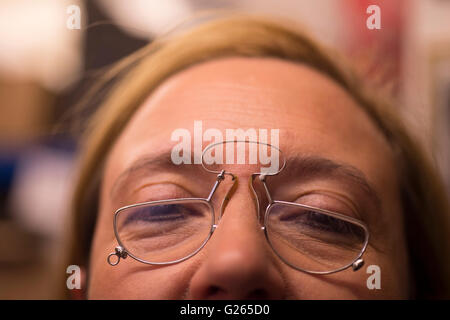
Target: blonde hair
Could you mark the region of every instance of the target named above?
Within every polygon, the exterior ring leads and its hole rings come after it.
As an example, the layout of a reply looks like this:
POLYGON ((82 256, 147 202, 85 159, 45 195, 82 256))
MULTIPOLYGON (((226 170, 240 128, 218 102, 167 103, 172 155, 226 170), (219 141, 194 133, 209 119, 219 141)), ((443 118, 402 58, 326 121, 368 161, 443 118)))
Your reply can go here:
POLYGON ((307 65, 330 77, 346 90, 368 114, 385 136, 397 157, 410 260, 416 289, 412 297, 450 297, 449 203, 441 180, 424 152, 416 145, 393 112, 393 107, 371 94, 349 67, 336 58, 336 53, 323 48, 308 36, 289 25, 263 18, 238 15, 209 22, 184 33, 155 41, 120 62, 110 73, 111 77, 122 75, 111 92, 89 121, 80 149, 80 165, 72 205, 72 221, 73 231, 68 264, 88 265, 89 253, 97 215, 99 188, 105 157, 133 114, 154 89, 172 75, 186 68, 204 61, 227 56, 262 57, 272 57, 307 65))

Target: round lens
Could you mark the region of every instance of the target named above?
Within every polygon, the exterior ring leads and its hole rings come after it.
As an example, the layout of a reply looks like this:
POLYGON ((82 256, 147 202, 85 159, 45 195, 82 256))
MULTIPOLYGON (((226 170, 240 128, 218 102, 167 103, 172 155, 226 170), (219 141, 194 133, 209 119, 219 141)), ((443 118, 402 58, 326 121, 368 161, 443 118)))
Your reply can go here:
POLYGON ((197 200, 182 200, 144 204, 126 208, 118 212, 116 218, 116 228, 120 242, 130 255, 149 263, 164 263, 175 262, 197 252, 206 242, 210 238, 213 222, 213 212, 207 201, 197 200))
POLYGON ((311 272, 331 272, 350 265, 358 258, 364 247, 366 239, 366 231, 359 223, 348 221, 343 217, 297 204, 275 203, 269 208, 266 218, 266 230, 268 239, 275 252, 286 262, 296 268, 311 272))

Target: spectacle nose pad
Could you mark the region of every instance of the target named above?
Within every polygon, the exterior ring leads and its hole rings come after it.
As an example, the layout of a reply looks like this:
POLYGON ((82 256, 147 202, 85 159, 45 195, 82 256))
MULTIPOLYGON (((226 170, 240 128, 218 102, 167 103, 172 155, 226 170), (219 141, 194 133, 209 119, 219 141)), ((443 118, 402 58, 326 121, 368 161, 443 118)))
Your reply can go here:
MULTIPOLYGON (((244 191, 249 194, 247 196, 250 201, 249 208, 253 208, 256 216, 259 222, 263 224, 264 213, 263 210, 268 205, 268 201, 263 187, 261 183, 256 182, 257 186, 254 182, 258 180, 258 174, 253 174, 247 178, 247 185, 243 184, 240 188, 248 188, 244 191)), ((219 222, 225 212, 228 204, 232 199, 238 188, 239 184, 239 180, 238 176, 231 173, 227 173, 227 177, 224 180, 226 185, 225 188, 227 190, 219 207, 218 215, 217 217, 219 222)), ((239 193, 243 191, 240 190, 239 193)))
POLYGON ((267 196, 266 191, 260 179, 260 175, 254 174, 248 179, 248 188, 251 193, 251 197, 254 204, 258 219, 258 220, 262 226, 264 223, 265 208, 269 205, 269 199, 267 196))
MULTIPOLYGON (((220 205, 219 214, 218 218, 221 219, 226 208, 229 202, 233 196, 237 189, 239 184, 239 180, 237 176, 231 173, 227 173, 226 176, 228 176, 230 181, 228 182, 226 187, 227 191, 223 198, 223 199, 220 205)), ((224 171, 222 171, 223 178, 225 181, 225 176, 224 171)))

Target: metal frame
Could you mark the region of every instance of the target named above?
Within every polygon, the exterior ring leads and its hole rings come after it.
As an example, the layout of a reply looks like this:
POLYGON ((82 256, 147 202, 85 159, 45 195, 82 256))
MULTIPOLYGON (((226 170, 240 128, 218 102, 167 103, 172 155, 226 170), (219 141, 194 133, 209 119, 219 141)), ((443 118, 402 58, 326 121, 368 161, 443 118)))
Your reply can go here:
POLYGON ((121 258, 124 259, 129 256, 136 260, 145 264, 156 265, 166 265, 181 262, 191 257, 200 251, 206 244, 212 235, 217 226, 215 223, 215 215, 214 208, 211 203, 211 200, 215 192, 227 173, 223 170, 217 177, 216 181, 208 197, 206 198, 184 198, 164 200, 152 201, 129 205, 118 209, 115 213, 113 224, 115 236, 119 245, 115 248, 115 252, 108 255, 107 261, 110 265, 114 266, 119 263, 121 258), (117 218, 122 211, 132 208, 150 205, 182 203, 184 202, 197 202, 206 204, 209 207, 211 215, 211 228, 208 235, 199 248, 187 256, 173 261, 165 262, 150 262, 137 257, 128 250, 126 248, 120 239, 117 227, 117 218), (115 262, 111 259, 116 256, 117 260, 115 262))
MULTIPOLYGON (((221 205, 220 209, 219 222, 224 209, 237 185, 237 177, 233 174, 224 170, 220 171, 215 171, 207 169, 204 165, 203 158, 205 152, 214 146, 221 144, 238 142, 262 144, 277 149, 282 156, 281 149, 266 143, 238 140, 220 142, 208 145, 202 153, 202 167, 207 171, 211 173, 218 173, 216 181, 211 190, 207 198, 184 198, 165 200, 153 201, 129 205, 118 209, 114 215, 114 231, 118 244, 114 252, 108 255, 107 261, 110 265, 115 266, 123 259, 129 256, 142 263, 152 265, 168 265, 178 263, 187 260, 199 252, 204 247, 211 237, 218 225, 215 222, 215 213, 212 205, 211 200, 221 181, 225 179, 225 175, 230 175, 234 182, 233 186, 229 189, 221 205), (173 261, 165 262, 152 262, 141 259, 137 257, 128 251, 120 239, 117 228, 117 218, 120 213, 126 209, 153 204, 170 204, 183 202, 187 201, 204 203, 209 207, 211 214, 211 228, 209 233, 206 238, 199 247, 193 252, 185 257, 173 261), (112 260, 115 255, 116 261, 112 260)), ((352 267, 353 271, 359 270, 364 264, 362 257, 365 252, 369 242, 369 230, 365 223, 357 219, 335 212, 297 203, 283 201, 273 200, 266 183, 266 177, 276 175, 282 171, 287 163, 283 155, 283 164, 277 172, 273 173, 252 173, 250 187, 257 201, 258 220, 260 217, 260 210, 259 206, 260 200, 253 186, 253 181, 257 176, 262 183, 268 202, 264 216, 264 224, 261 228, 264 232, 267 241, 273 251, 284 263, 296 270, 301 271, 306 273, 322 275, 335 273, 346 269, 352 267), (291 264, 276 251, 270 239, 267 229, 268 216, 272 207, 277 204, 283 204, 313 210, 332 217, 343 220, 361 227, 365 233, 365 237, 363 247, 357 257, 351 262, 344 266, 334 270, 328 271, 313 271, 297 267, 291 264)))

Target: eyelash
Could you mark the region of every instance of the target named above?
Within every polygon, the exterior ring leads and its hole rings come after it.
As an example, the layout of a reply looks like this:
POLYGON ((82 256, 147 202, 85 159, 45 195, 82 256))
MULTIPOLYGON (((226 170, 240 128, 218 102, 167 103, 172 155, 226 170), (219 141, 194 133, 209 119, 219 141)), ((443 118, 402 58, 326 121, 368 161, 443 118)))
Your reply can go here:
MULTIPOLYGON (((345 201, 335 194, 331 195, 326 192, 320 191, 308 191, 307 193, 303 193, 297 196, 292 200, 287 200, 287 201, 306 205, 342 214, 361 220, 361 216, 355 208, 356 206, 347 204, 348 201, 345 201)), ((136 199, 134 199, 133 203, 140 203, 161 200, 195 197, 193 195, 187 192, 185 188, 178 187, 171 184, 165 184, 170 186, 166 189, 163 185, 153 185, 140 187, 136 192, 136 199)))
MULTIPOLYGON (((308 210, 304 211, 301 217, 295 217, 291 220, 302 220, 298 221, 305 225, 313 229, 316 229, 321 231, 338 233, 339 234, 347 234, 351 232, 349 225, 341 221, 316 212, 312 210, 308 210)), ((289 220, 290 217, 285 217, 288 219, 281 219, 284 220, 289 220)))
POLYGON ((324 192, 309 192, 303 194, 299 196, 292 202, 301 204, 329 211, 338 213, 355 218, 361 220, 361 216, 357 210, 355 205, 349 200, 340 199, 342 197, 335 195, 331 195, 324 192), (349 201, 352 204, 348 204, 349 201))

